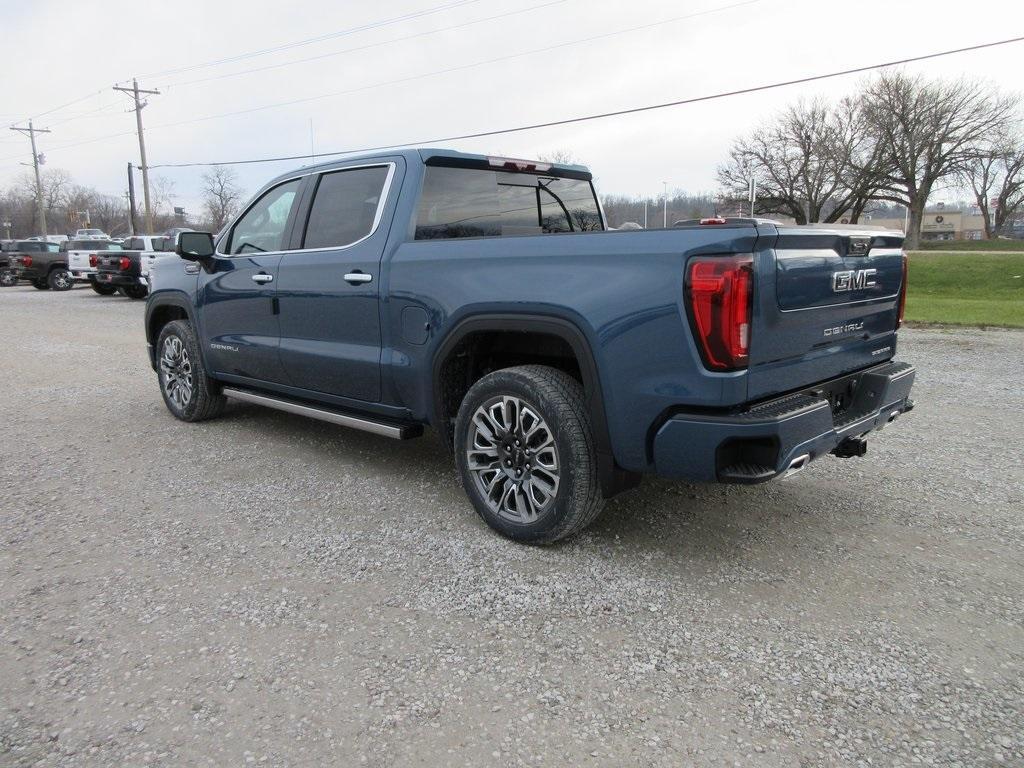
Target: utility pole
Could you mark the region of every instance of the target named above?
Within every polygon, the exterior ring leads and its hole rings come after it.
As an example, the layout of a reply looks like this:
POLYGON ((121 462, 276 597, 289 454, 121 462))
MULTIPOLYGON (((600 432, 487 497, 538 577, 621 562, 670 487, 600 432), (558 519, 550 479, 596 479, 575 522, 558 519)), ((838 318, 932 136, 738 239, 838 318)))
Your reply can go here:
POLYGON ((47 133, 52 132, 48 129, 35 129, 32 124, 32 120, 29 120, 29 128, 24 128, 11 126, 11 130, 17 131, 30 137, 36 186, 36 195, 38 216, 41 229, 41 234, 44 238, 48 235, 40 172, 39 167, 39 155, 36 148, 35 137, 35 133, 47 133))
POLYGON ((667 181, 663 181, 664 192, 663 203, 663 227, 667 229, 667 181))
POLYGON ((146 233, 153 233, 153 224, 150 191, 143 127, 141 114, 143 109, 148 103, 140 99, 140 94, 159 95, 159 90, 145 90, 138 87, 137 79, 133 78, 131 88, 114 86, 114 90, 130 94, 134 99, 141 161, 140 166, 143 178, 146 233))
POLYGON ((128 187, 127 191, 129 207, 129 224, 130 230, 133 235, 137 233, 137 214, 133 170, 133 164, 129 162, 127 165, 128 187))

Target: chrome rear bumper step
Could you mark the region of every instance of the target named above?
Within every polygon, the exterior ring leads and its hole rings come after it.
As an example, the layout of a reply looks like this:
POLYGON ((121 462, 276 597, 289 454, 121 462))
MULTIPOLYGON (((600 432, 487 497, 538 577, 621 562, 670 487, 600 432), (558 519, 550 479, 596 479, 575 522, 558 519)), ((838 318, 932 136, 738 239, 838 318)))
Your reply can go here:
POLYGON ((403 440, 421 436, 423 429, 419 424, 403 424, 392 422, 375 420, 364 415, 355 415, 265 394, 225 386, 221 392, 227 397, 343 426, 357 429, 390 438, 403 440))

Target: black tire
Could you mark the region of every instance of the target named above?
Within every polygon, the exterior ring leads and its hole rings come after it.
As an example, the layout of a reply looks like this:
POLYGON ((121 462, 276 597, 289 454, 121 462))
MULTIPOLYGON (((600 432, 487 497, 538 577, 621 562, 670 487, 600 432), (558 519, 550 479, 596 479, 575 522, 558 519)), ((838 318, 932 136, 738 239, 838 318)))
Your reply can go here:
POLYGON ((16 274, 10 270, 3 270, 0 274, 0 287, 15 287, 18 283, 18 279, 16 274))
POLYGON ((140 285, 133 285, 122 288, 124 295, 133 300, 139 300, 144 299, 148 296, 148 291, 147 287, 140 285))
POLYGON ((49 290, 50 288, 47 279, 35 279, 30 282, 36 289, 41 290, 49 290))
MULTIPOLYGON (((479 515, 496 531, 518 542, 534 544, 552 543, 580 532, 597 517, 603 505, 591 426, 582 385, 563 371, 540 365, 528 365, 494 371, 476 382, 463 399, 456 421, 455 438, 456 461, 464 489, 479 515), (501 416, 515 427, 506 431, 494 430, 491 441, 473 419, 482 413, 494 415, 493 408, 505 415, 504 398, 511 398, 513 417, 501 416), (556 449, 542 463, 541 454, 552 449, 532 447, 545 442, 556 449), (534 489, 550 495, 540 504, 534 495, 534 489), (495 447, 471 451, 481 440, 495 447), (548 438, 535 435, 538 422, 541 430, 550 433, 548 438), (505 507, 506 497, 517 509, 514 513, 505 507), (512 473, 521 467, 522 477, 517 481, 512 473), (534 429, 523 428, 535 416, 534 429), (558 470, 553 473, 544 466, 545 462, 558 470), (548 491, 534 484, 535 477, 548 491), (470 469, 471 453, 475 469, 470 469), (488 497, 487 486, 493 489, 488 497)), ((503 426, 492 420, 491 426, 503 426)))
POLYGON ((165 325, 159 335, 156 348, 158 367, 158 378, 162 395, 168 410, 178 419, 189 422, 196 422, 217 417, 222 413, 227 399, 221 394, 219 385, 207 376, 203 365, 197 340, 191 326, 185 320, 176 320, 165 325), (184 390, 179 390, 179 396, 174 395, 175 384, 179 386, 184 376, 189 376, 190 386, 187 399, 183 396, 184 390), (184 361, 189 364, 188 374, 184 370, 181 357, 175 365, 173 351, 177 347, 185 352, 184 361))
POLYGON ((94 280, 90 280, 90 285, 93 291, 102 296, 110 296, 115 294, 117 290, 116 286, 100 285, 94 280))
POLYGON ((50 271, 46 280, 50 289, 56 291, 64 291, 71 290, 74 286, 74 279, 69 271, 58 268, 50 271))

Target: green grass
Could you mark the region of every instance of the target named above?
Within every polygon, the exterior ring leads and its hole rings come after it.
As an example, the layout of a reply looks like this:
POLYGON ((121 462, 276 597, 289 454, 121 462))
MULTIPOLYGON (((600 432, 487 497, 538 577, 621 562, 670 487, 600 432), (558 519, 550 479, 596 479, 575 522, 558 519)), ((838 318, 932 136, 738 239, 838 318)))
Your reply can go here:
POLYGON ((961 240, 939 241, 921 241, 920 248, 924 251, 952 251, 973 253, 978 252, 1005 251, 1024 252, 1024 240, 997 240, 961 240))
POLYGON ((1024 327, 1024 252, 1018 254, 952 253, 929 253, 917 251, 909 255, 909 287, 905 319, 914 322, 982 326, 1024 327))

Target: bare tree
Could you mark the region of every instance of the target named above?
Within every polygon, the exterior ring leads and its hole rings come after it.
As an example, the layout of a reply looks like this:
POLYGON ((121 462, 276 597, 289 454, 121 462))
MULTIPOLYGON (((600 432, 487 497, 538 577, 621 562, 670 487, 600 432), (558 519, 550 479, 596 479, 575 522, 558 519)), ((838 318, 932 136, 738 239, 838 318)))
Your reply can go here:
POLYGON ((964 80, 949 82, 927 80, 898 71, 884 72, 865 84, 861 113, 875 145, 880 170, 875 198, 905 205, 909 211, 909 225, 905 245, 909 250, 919 246, 922 216, 928 199, 937 184, 964 170, 979 154, 979 148, 986 138, 1005 129, 1015 105, 1015 98, 993 94, 992 87, 964 80))
POLYGON ((834 109, 823 100, 818 99, 789 107, 771 123, 755 131, 751 136, 737 140, 731 149, 729 161, 718 168, 718 177, 726 199, 745 198, 752 178, 757 184, 757 211, 789 215, 800 224, 823 221, 836 221, 853 208, 854 219, 862 212, 871 191, 870 167, 859 165, 870 154, 863 130, 851 116, 857 106, 847 99, 834 109))
POLYGON ((562 165, 582 165, 582 163, 571 150, 561 148, 537 155, 537 159, 544 162, 562 165))
POLYGON ((231 169, 224 166, 214 166, 211 170, 203 174, 202 179, 203 206, 205 215, 214 232, 219 231, 238 211, 242 201, 243 193, 237 182, 237 174, 231 169))
MULTIPOLYGON (((45 168, 40 174, 43 202, 48 217, 60 208, 65 206, 67 193, 73 182, 69 172, 60 168, 45 168)), ((27 194, 35 197, 36 189, 34 173, 26 172, 18 180, 19 187, 27 194)))
POLYGON ((1006 225, 1012 221, 1024 207, 1024 144, 1019 133, 1007 133, 995 137, 985 149, 965 166, 961 173, 964 180, 970 187, 983 218, 985 238, 991 239, 1001 233, 1006 225))

